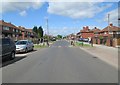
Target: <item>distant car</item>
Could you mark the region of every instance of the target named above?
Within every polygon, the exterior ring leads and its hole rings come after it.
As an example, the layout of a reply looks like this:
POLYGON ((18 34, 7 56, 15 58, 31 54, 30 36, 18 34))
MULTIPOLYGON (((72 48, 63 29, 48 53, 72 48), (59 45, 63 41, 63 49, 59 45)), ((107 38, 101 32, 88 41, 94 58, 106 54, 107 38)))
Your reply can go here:
POLYGON ((16 46, 13 40, 9 38, 1 38, 0 41, 1 45, 0 43, 0 48, 2 51, 0 53, 1 58, 3 59, 7 58, 11 59, 11 60, 15 58, 16 46))
POLYGON ((56 41, 56 38, 54 37, 50 39, 52 40, 50 41, 56 41))
POLYGON ((33 42, 32 42, 28 40, 20 40, 16 42, 16 53, 25 52, 27 52, 33 50, 34 48, 33 42))

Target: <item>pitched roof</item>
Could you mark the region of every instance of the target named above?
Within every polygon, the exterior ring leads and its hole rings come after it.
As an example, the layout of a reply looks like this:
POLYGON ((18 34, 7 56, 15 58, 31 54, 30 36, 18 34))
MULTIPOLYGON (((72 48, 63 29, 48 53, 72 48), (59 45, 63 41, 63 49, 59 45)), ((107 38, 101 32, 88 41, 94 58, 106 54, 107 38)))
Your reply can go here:
POLYGON ((79 32, 94 32, 91 30, 82 30, 79 32))
POLYGON ((21 26, 18 26, 17 28, 22 31, 25 31, 25 28, 21 26))
POLYGON ((108 26, 106 27, 101 31, 120 31, 120 27, 112 26, 108 26))
POLYGON ((96 32, 100 32, 101 30, 95 27, 95 28, 91 30, 95 33, 96 32))
POLYGON ((31 29, 27 29, 25 30, 32 33, 34 31, 31 29))
POLYGON ((0 20, 0 25, 5 26, 6 26, 17 29, 17 27, 11 23, 5 22, 3 21, 5 20, 0 20))
POLYGON ((75 34, 77 34, 78 35, 82 33, 80 32, 79 32, 75 34))

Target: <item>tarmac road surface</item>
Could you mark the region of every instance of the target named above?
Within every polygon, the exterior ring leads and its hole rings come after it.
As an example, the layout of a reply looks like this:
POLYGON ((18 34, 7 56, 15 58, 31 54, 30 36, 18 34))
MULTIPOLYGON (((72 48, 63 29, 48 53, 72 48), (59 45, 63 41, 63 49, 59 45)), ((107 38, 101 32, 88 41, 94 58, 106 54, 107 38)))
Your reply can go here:
POLYGON ((2 70, 2 82, 5 83, 117 83, 118 81, 118 70, 110 65, 101 60, 95 56, 93 56, 87 53, 79 48, 70 46, 69 42, 65 41, 66 40, 62 40, 60 41, 56 41, 52 46, 47 48, 43 48, 34 52, 33 52, 25 57, 18 61, 3 67, 2 70))

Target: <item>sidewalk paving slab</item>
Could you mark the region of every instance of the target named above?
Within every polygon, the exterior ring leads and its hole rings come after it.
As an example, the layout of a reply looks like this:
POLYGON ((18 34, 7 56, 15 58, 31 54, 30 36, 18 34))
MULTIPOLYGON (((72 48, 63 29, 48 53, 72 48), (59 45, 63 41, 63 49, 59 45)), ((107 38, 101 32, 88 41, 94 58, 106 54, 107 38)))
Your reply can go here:
POLYGON ((115 67, 118 68, 118 48, 110 47, 99 45, 94 45, 94 47, 81 47, 79 48, 85 51, 90 54, 95 56, 102 60, 115 67))

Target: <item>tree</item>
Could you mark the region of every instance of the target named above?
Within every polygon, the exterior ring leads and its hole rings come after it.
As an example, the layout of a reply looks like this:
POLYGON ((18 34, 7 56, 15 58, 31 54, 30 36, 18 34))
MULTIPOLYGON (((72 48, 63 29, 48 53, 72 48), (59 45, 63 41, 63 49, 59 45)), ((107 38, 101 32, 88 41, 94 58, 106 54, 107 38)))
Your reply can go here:
POLYGON ((62 35, 57 35, 57 38, 60 39, 62 38, 62 35))
POLYGON ((33 30, 37 35, 38 31, 37 26, 34 26, 33 29, 33 30))
POLYGON ((39 38, 42 38, 43 36, 43 28, 40 26, 37 31, 38 33, 39 38))

